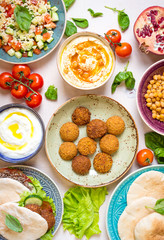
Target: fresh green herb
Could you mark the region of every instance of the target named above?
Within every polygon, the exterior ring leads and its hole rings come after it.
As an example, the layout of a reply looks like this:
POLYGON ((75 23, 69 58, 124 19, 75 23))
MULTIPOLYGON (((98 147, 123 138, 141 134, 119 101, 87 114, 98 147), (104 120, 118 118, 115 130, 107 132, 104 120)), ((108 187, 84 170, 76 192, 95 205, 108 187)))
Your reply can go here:
POLYGON ((129 27, 130 21, 129 16, 123 11, 126 9, 120 10, 115 9, 117 8, 113 8, 106 6, 104 7, 107 8, 114 11, 114 12, 118 12, 118 22, 120 27, 122 31, 124 31, 129 27))
POLYGON ((162 215, 164 215, 164 199, 160 199, 158 200, 157 200, 155 205, 154 208, 153 208, 146 206, 146 208, 148 208, 152 209, 158 213, 162 215))
POLYGON ((100 12, 96 12, 96 14, 90 7, 88 10, 90 13, 92 17, 98 17, 103 15, 104 14, 100 12))
POLYGON ((57 87, 56 89, 54 85, 50 85, 45 93, 46 98, 52 100, 56 100, 57 98, 57 87))
POLYGON ((45 27, 42 32, 42 34, 47 33, 47 29, 45 27))
POLYGON ((16 5, 16 6, 14 10, 14 15, 17 23, 19 27, 22 31, 25 30, 27 32, 29 32, 30 27, 32 19, 32 16, 29 11, 26 7, 23 7, 19 5, 16 5))
POLYGON ((13 231, 17 232, 19 233, 23 231, 23 228, 21 224, 17 218, 11 215, 4 212, 5 216, 6 214, 5 222, 6 226, 13 231))
POLYGON ((7 26, 11 28, 14 29, 14 25, 10 24, 10 25, 7 26))
POLYGON ((67 20, 66 26, 65 35, 68 37, 76 33, 77 33, 77 28, 71 21, 67 20))
POLYGON ((67 12, 68 10, 72 5, 75 1, 76 0, 64 0, 65 5, 67 12))
POLYGON ((161 135, 157 133, 153 132, 150 132, 145 134, 145 143, 146 147, 151 148, 149 149, 153 150, 155 156, 159 164, 164 164, 164 136, 161 135))
POLYGON ((71 234, 75 234, 76 238, 80 239, 85 235, 88 240, 92 235, 101 233, 101 230, 99 228, 99 210, 100 206, 104 203, 106 195, 108 194, 106 187, 95 188, 93 189, 91 188, 76 187, 69 189, 65 194, 63 200, 64 204, 63 225, 64 230, 68 230, 71 234))
POLYGON ((78 27, 83 28, 87 28, 89 24, 88 25, 88 20, 83 18, 72 18, 72 19, 78 27))
POLYGON ((112 93, 114 93, 117 87, 117 86, 121 84, 121 82, 125 81, 125 84, 128 90, 129 88, 130 90, 134 88, 135 84, 135 80, 133 76, 132 72, 128 71, 127 70, 129 62, 129 60, 123 72, 120 72, 116 75, 112 85, 112 93))
POLYGON ((22 0, 22 1, 24 4, 26 0, 22 0))

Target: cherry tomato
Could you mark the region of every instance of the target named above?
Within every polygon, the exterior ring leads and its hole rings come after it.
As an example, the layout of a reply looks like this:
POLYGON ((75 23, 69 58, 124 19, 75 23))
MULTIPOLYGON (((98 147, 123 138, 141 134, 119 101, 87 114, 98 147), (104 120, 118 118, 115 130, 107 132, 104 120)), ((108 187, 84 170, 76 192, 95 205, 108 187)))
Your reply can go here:
POLYGON ((153 162, 153 158, 154 156, 152 152, 153 151, 151 151, 148 149, 143 149, 139 151, 137 155, 137 161, 141 166, 145 166, 149 165, 153 162))
POLYGON ((131 52, 132 52, 132 48, 130 44, 125 42, 120 44, 122 45, 121 46, 117 45, 115 49, 116 54, 120 57, 124 57, 123 58, 130 56, 131 52))
POLYGON ((21 99, 21 98, 25 97, 28 91, 28 90, 24 85, 17 83, 15 83, 12 88, 11 93, 15 98, 21 99))
POLYGON ((42 100, 42 96, 37 92, 36 93, 38 94, 34 94, 34 93, 30 91, 30 92, 27 93, 26 98, 26 103, 29 107, 33 108, 37 107, 41 104, 42 100))
MULTIPOLYGON (((112 47, 113 45, 110 41, 110 40, 114 43, 119 43, 121 40, 121 34, 118 30, 114 29, 109 30, 106 34, 107 35, 109 36, 107 37, 106 35, 105 37, 106 39, 110 44, 112 47), (108 40, 108 37, 110 38, 108 40)), ((115 45, 116 47, 116 44, 115 45)))
MULTIPOLYGON (((19 74, 22 73, 23 73, 25 77, 28 77, 30 75, 31 71, 29 66, 24 64, 25 65, 21 64, 22 65, 18 64, 20 65, 14 65, 12 69, 12 74, 14 77, 14 78, 19 80, 21 75, 19 74)), ((22 77, 22 80, 26 79, 22 77)))
POLYGON ((13 77, 12 76, 11 74, 7 72, 4 72, 0 74, 0 87, 4 89, 9 89, 12 87, 8 85, 7 82, 11 83, 13 80, 9 77, 13 77))
POLYGON ((42 87, 44 83, 42 76, 36 73, 32 73, 34 74, 31 74, 28 78, 32 80, 32 83, 30 85, 31 88, 36 91, 41 88, 42 88, 42 87))
POLYGON ((41 50, 37 48, 33 50, 34 53, 38 55, 41 53, 41 50))
POLYGON ((7 52, 12 48, 12 47, 8 45, 3 45, 2 47, 6 53, 7 52))

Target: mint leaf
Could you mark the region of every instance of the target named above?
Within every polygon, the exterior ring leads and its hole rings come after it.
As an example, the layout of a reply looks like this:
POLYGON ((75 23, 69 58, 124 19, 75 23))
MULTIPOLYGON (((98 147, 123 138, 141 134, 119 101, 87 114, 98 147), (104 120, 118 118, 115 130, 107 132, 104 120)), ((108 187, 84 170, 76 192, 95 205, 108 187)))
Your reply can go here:
POLYGON ((13 216, 9 214, 7 214, 5 213, 6 216, 5 221, 6 226, 10 229, 16 232, 20 232, 19 233, 23 231, 23 228, 21 224, 18 219, 13 216))
POLYGON ((45 93, 46 98, 52 100, 57 100, 57 87, 56 89, 54 85, 50 85, 45 93))
POLYGON ((103 15, 104 14, 100 12, 96 12, 96 14, 90 7, 88 10, 90 13, 92 17, 98 17, 103 15))
POLYGON ((29 11, 26 7, 23 7, 19 5, 16 5, 16 6, 14 10, 14 15, 17 23, 20 29, 23 31, 26 30, 24 31, 29 32, 30 26, 31 26, 32 16, 29 11))
POLYGON ((88 25, 88 20, 83 18, 72 18, 72 19, 78 27, 83 28, 87 28, 89 24, 88 25))
POLYGON ((65 35, 68 37, 76 33, 77 33, 77 28, 71 21, 67 20, 66 26, 65 35))

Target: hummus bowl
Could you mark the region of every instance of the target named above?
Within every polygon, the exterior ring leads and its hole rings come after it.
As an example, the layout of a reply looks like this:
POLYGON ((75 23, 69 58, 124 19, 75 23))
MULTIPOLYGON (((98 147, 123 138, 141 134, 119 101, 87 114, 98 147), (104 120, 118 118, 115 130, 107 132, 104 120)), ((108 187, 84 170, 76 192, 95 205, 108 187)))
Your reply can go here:
MULTIPOLYGON (((126 109, 119 103, 112 99, 105 96, 93 95, 85 95, 70 99, 59 108, 53 115, 49 121, 46 131, 45 142, 46 153, 49 160, 52 165, 59 174, 67 180, 78 185, 85 187, 98 187, 107 185, 112 183, 120 179, 131 167, 135 159, 138 147, 138 132, 135 123, 133 119, 126 109), (113 162, 112 169, 108 172, 103 174, 99 173, 94 169, 93 164, 93 160, 97 153, 101 152, 99 144, 97 138, 97 148, 95 153, 89 156, 91 163, 91 167, 88 174, 83 176, 75 173, 72 169, 72 161, 66 161, 61 158, 59 154, 59 147, 63 142, 60 136, 59 132, 61 127, 64 123, 72 121, 72 114, 77 107, 82 106, 88 108, 91 113, 91 120, 96 119, 100 119, 106 121, 110 117, 115 115, 119 116, 124 120, 125 124, 125 129, 123 133, 118 137, 119 143, 119 150, 112 156, 113 162)), ((86 125, 79 127, 79 134, 78 138, 74 142, 76 146, 80 139, 87 136, 86 129, 86 125)))
POLYGON ((45 131, 43 122, 39 114, 32 109, 26 106, 18 104, 9 104, 1 107, 0 110, 0 159, 7 162, 14 163, 24 162, 32 158, 38 153, 42 146, 44 141, 44 137, 45 131))
POLYGON ((77 33, 73 35, 64 41, 59 50, 58 55, 57 63, 58 65, 58 69, 63 79, 69 84, 74 87, 78 89, 85 90, 89 90, 97 88, 105 84, 110 78, 113 72, 115 65, 115 57, 114 53, 106 39, 99 35, 91 32, 80 32, 82 33, 77 33))

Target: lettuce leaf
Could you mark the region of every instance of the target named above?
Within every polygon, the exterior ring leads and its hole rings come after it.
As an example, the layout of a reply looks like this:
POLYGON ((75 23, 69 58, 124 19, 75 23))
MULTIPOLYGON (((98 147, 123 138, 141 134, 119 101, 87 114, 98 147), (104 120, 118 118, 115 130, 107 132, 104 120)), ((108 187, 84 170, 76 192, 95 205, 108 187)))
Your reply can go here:
MULTIPOLYGON (((38 180, 30 176, 28 176, 31 180, 36 189, 36 194, 40 196, 43 200, 44 201, 45 201, 49 202, 52 208, 54 216, 55 214, 56 216, 56 208, 52 198, 51 198, 48 196, 46 196, 46 192, 43 189, 43 188, 38 180)), ((25 199, 30 195, 31 195, 31 192, 26 191, 24 192, 20 195, 20 197, 19 206, 23 207, 25 206, 24 203, 25 199)), ((53 237, 52 232, 54 231, 54 227, 52 228, 39 239, 46 240, 51 240, 53 237)))
POLYGON ((81 239, 85 234, 88 240, 92 235, 101 233, 98 223, 99 223, 99 209, 105 200, 105 197, 108 193, 106 187, 96 188, 95 189, 79 187, 74 187, 76 188, 70 188, 65 194, 63 200, 64 204, 63 225, 63 229, 65 230, 67 229, 70 233, 75 235, 76 237, 81 239))

